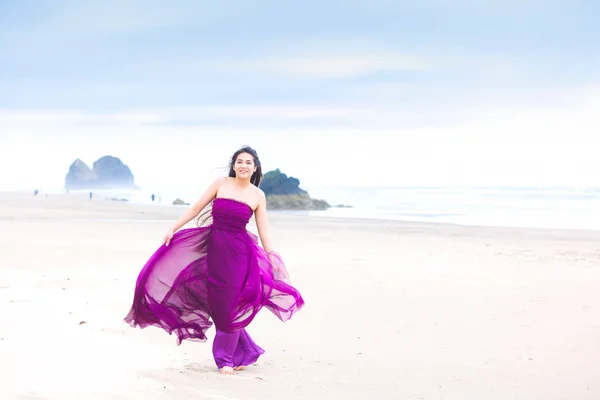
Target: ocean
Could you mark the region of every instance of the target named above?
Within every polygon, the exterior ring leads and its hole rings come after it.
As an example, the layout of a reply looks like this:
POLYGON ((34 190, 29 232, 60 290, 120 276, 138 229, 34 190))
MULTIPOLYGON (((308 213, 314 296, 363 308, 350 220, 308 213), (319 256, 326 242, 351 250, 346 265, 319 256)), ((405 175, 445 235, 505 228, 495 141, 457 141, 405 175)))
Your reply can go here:
POLYGON ((429 187, 399 187, 391 188, 314 188, 310 192, 312 197, 325 198, 332 204, 349 204, 354 208, 335 208, 324 211, 309 212, 312 215, 352 218, 368 218, 407 221, 429 222, 484 226, 520 227, 600 230, 600 188, 500 187, 463 187, 451 188, 429 187))
MULTIPOLYGON (((319 187, 306 187, 312 198, 326 199, 332 205, 345 204, 352 208, 333 208, 322 211, 290 211, 290 213, 339 218, 359 218, 485 226, 522 227, 600 230, 600 187, 590 188, 510 187, 319 187)), ((109 191, 94 191, 96 198, 105 198, 125 199, 132 202, 150 204, 152 192, 147 190, 111 190, 109 191)), ((184 187, 179 191, 174 190, 166 191, 156 190, 154 203, 163 206, 171 206, 173 200, 178 197, 190 203, 196 200, 201 194, 192 192, 184 187)))

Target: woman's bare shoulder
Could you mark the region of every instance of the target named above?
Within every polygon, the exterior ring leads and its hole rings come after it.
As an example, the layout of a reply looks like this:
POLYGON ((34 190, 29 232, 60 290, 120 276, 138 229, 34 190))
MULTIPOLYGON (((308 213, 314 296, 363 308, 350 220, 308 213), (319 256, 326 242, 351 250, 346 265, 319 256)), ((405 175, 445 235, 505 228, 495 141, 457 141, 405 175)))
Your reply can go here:
POLYGON ((264 201, 266 197, 264 191, 258 187, 255 186, 254 192, 254 196, 258 204, 259 204, 264 201))
POLYGON ((213 187, 215 191, 215 195, 216 195, 221 192, 224 188, 228 187, 229 185, 228 177, 218 177, 213 181, 212 186, 213 187))
POLYGON ((234 178, 229 177, 225 176, 221 176, 223 177, 219 177, 214 181, 217 182, 219 188, 227 186, 229 186, 234 178))

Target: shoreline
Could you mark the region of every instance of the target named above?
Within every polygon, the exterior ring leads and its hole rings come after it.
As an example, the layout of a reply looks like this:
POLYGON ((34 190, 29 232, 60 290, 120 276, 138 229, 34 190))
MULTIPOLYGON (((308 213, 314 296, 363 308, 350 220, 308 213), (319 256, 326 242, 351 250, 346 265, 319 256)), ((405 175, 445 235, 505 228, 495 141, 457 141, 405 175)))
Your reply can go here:
MULTIPOLYGON (((155 204, 150 204, 127 201, 119 201, 108 199, 97 199, 89 200, 85 194, 64 193, 46 197, 41 196, 35 197, 30 193, 22 191, 16 192, 0 192, 0 205, 15 210, 21 209, 20 202, 27 203, 28 216, 12 215, 4 210, 0 210, 0 219, 22 220, 27 219, 55 219, 62 213, 71 216, 64 222, 92 222, 115 223, 125 222, 164 223, 175 221, 189 206, 185 205, 155 204), (32 213, 31 207, 36 201, 39 209, 59 211, 59 215, 50 216, 43 213, 32 213), (115 213, 122 216, 109 218, 93 215, 115 213)), ((376 226, 385 229, 389 228, 410 229, 450 229, 475 231, 499 230, 506 232, 525 232, 538 235, 564 235, 568 236, 580 234, 585 235, 589 234, 600 237, 600 229, 538 227, 467 224, 450 222, 416 221, 394 219, 310 215, 311 211, 301 210, 268 210, 269 220, 295 220, 300 221, 339 224, 351 224, 357 227, 362 226, 376 226)), ((254 226, 254 217, 252 217, 249 224, 254 226)))

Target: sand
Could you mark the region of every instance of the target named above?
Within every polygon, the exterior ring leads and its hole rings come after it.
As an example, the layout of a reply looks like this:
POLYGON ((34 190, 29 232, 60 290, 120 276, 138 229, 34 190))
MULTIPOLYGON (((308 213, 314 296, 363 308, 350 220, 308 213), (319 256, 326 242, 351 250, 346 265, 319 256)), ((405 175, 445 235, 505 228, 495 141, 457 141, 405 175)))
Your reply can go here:
POLYGON ((159 244, 166 228, 185 210, 180 207, 137 205, 74 194, 35 197, 29 193, 0 193, 0 399, 146 399, 446 399, 467 400, 600 399, 600 232, 497 228, 325 218, 269 213, 275 245, 286 261, 294 283, 306 299, 306 307, 285 324, 264 309, 248 330, 267 353, 253 366, 233 376, 220 376, 211 357, 212 328, 208 343, 186 342, 177 347, 175 337, 157 328, 135 329, 122 322, 131 304, 134 284, 139 270, 159 244))

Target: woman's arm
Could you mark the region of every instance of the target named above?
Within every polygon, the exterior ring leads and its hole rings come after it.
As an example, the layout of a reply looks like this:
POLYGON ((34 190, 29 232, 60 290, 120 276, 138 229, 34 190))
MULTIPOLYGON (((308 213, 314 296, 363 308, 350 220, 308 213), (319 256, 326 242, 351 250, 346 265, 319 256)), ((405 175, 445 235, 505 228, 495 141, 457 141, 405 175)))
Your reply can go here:
POLYGON ((213 182, 196 202, 192 205, 189 208, 174 224, 171 229, 171 232, 174 233, 189 222, 199 214, 216 196, 221 183, 225 178, 218 178, 213 182))
POLYGON ((259 203, 255 211, 255 218, 258 231, 261 242, 264 249, 268 252, 274 251, 273 245, 271 239, 269 229, 269 224, 267 216, 266 205, 266 198, 264 192, 260 191, 260 198, 259 203))

